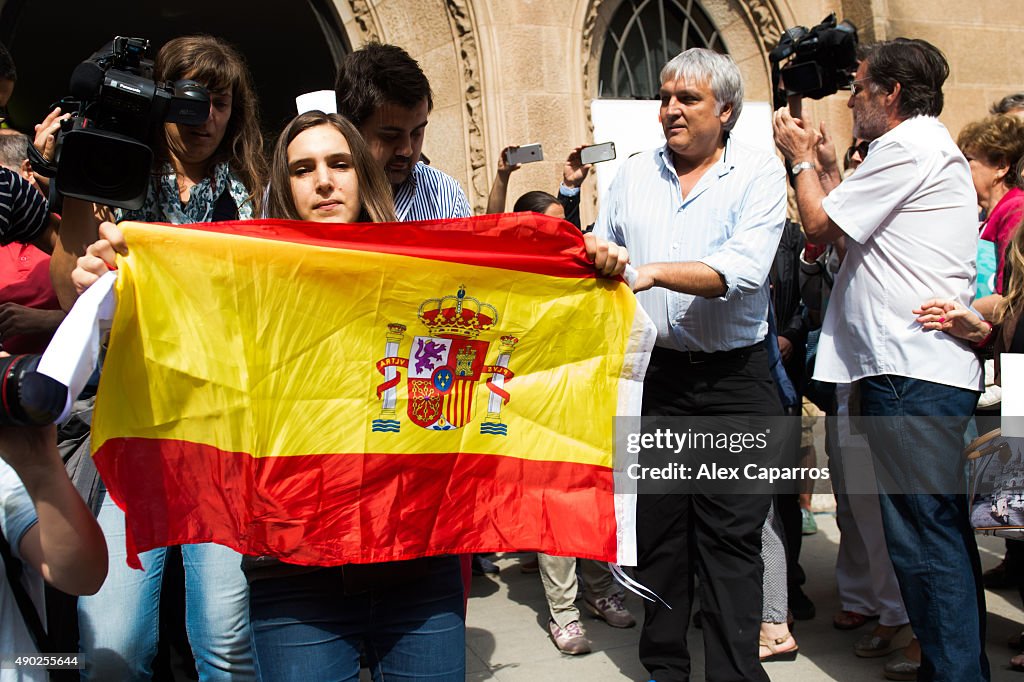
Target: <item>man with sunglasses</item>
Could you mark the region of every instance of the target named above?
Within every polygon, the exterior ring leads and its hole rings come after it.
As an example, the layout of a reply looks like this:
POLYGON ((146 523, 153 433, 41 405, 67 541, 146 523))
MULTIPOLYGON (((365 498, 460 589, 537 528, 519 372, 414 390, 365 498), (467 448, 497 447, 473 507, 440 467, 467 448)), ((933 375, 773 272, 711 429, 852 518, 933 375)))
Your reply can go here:
POLYGON ((912 626, 924 652, 917 679, 971 681, 990 679, 982 635, 985 613, 978 555, 965 499, 960 491, 963 433, 977 400, 982 371, 971 348, 947 335, 925 333, 910 319, 921 300, 945 295, 967 306, 973 296, 976 243, 976 198, 967 161, 937 117, 943 106, 942 86, 950 71, 942 52, 925 41, 899 38, 870 46, 863 52, 848 103, 853 112, 853 136, 870 142, 870 153, 854 174, 842 181, 832 153, 822 153, 822 133, 784 108, 774 114, 775 143, 792 164, 798 209, 809 242, 829 242, 846 235, 847 255, 835 283, 821 333, 814 379, 858 386, 863 416, 876 470, 886 541, 912 626))

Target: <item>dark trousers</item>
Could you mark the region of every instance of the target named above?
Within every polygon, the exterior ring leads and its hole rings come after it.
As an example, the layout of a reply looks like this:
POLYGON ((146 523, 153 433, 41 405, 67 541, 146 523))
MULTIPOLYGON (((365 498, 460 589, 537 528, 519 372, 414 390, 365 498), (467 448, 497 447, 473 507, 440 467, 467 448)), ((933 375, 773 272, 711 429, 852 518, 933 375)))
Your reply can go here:
MULTIPOLYGON (((685 640, 694 596, 694 577, 699 579, 707 678, 708 682, 768 681, 757 656, 762 607, 761 531, 771 503, 768 495, 638 495, 638 580, 671 604, 671 610, 658 602, 645 602, 645 621, 639 645, 640 659, 656 682, 678 682, 690 679, 690 658, 685 640)), ((696 357, 656 347, 645 379, 643 409, 644 416, 782 415, 782 408, 768 370, 767 354, 760 344, 744 351, 696 357)))

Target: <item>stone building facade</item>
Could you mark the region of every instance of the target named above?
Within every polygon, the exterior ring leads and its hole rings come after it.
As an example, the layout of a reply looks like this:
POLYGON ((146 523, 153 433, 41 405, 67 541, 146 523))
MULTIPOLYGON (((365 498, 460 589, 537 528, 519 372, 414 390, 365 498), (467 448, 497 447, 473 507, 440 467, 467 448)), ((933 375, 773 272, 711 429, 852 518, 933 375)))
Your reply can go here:
MULTIPOLYGON (((265 33, 273 46, 275 17, 307 3, 323 36, 309 36, 309 41, 330 43, 320 53, 336 55, 374 39, 401 45, 419 60, 434 86, 435 104, 424 150, 434 164, 461 181, 474 207, 482 211, 500 151, 506 144, 543 143, 546 160, 525 167, 511 177, 510 198, 530 189, 555 190, 562 160, 573 145, 592 142, 591 103, 608 95, 608 63, 624 32, 642 29, 656 69, 662 60, 656 47, 660 34, 659 17, 683 21, 691 45, 710 38, 735 58, 744 74, 747 100, 769 101, 770 77, 768 54, 785 28, 796 25, 812 26, 832 12, 857 24, 863 43, 902 35, 927 39, 945 51, 953 70, 946 88, 946 110, 941 118, 955 135, 962 125, 985 114, 989 103, 1010 92, 1024 90, 1024 60, 1019 59, 1024 30, 1021 0, 819 0, 471 0, 256 0, 238 0, 247 11, 234 14, 224 30, 210 24, 209 15, 232 2, 193 3, 208 13, 198 26, 187 23, 189 0, 176 1, 177 12, 154 10, 154 27, 175 28, 223 33, 233 41, 265 33)), ((840 145, 847 139, 850 121, 843 92, 806 107, 812 118, 826 120, 840 145)), ((27 16, 33 4, 25 0, 0 0, 0 38, 7 42, 32 28, 27 16)), ((94 14, 127 12, 127 0, 94 0, 89 11, 94 14)), ((597 209, 591 182, 583 206, 584 219, 593 219, 597 209)), ((50 19, 62 16, 59 0, 47 4, 50 19)), ((284 91, 260 94, 265 103, 269 96, 291 99, 296 93, 284 91)), ((119 30, 112 17, 108 25, 119 30)))
MULTIPOLYGON (((437 107, 431 120, 425 149, 434 163, 462 181, 474 206, 483 207, 501 148, 510 143, 542 142, 548 159, 512 174, 509 198, 531 189, 557 187, 563 154, 575 144, 592 142, 589 109, 598 92, 602 51, 615 48, 608 32, 616 13, 644 5, 643 0, 449 0, 333 0, 353 47, 373 38, 404 45, 422 63, 435 88, 437 107)), ((691 13, 702 11, 711 20, 726 49, 744 73, 747 99, 768 101, 771 87, 768 54, 785 28, 796 25, 812 26, 832 11, 858 26, 862 43, 903 36, 927 39, 944 51, 951 65, 943 121, 954 135, 967 122, 985 114, 990 103, 1008 93, 1024 90, 1024 61, 1017 58, 1024 43, 1024 10, 1016 0, 937 0, 927 3, 907 0, 660 0, 664 7, 673 4, 691 13)), ((840 145, 849 135, 850 120, 843 92, 805 107, 811 117, 825 120, 840 145)), ((584 203, 584 218, 593 218, 596 204, 592 189, 584 203)))

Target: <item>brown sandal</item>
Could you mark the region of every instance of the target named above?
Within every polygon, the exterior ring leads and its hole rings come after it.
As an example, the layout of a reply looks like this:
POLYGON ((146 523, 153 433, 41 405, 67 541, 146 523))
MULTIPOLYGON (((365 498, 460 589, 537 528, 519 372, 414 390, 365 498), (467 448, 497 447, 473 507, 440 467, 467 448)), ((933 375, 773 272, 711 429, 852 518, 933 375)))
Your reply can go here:
POLYGON ((767 640, 760 638, 759 643, 761 650, 759 654, 760 662, 762 663, 782 661, 792 661, 796 659, 799 648, 792 634, 788 634, 784 637, 771 640, 767 640), (780 650, 781 646, 792 640, 793 647, 780 650), (767 654, 763 652, 767 649, 767 654))
POLYGON ((860 628, 869 620, 877 619, 879 616, 869 616, 856 612, 843 610, 839 612, 834 616, 833 625, 837 630, 852 630, 860 628))

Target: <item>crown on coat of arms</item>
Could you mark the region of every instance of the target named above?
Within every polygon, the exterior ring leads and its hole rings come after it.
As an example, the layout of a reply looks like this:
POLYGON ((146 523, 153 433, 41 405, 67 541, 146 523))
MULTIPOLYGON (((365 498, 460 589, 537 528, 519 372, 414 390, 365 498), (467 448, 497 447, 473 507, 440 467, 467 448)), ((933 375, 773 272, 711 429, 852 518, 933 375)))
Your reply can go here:
POLYGON ((475 298, 466 296, 465 286, 461 284, 457 294, 427 300, 422 303, 418 312, 419 320, 435 335, 452 335, 475 339, 480 333, 488 330, 497 323, 498 313, 496 308, 475 298))

